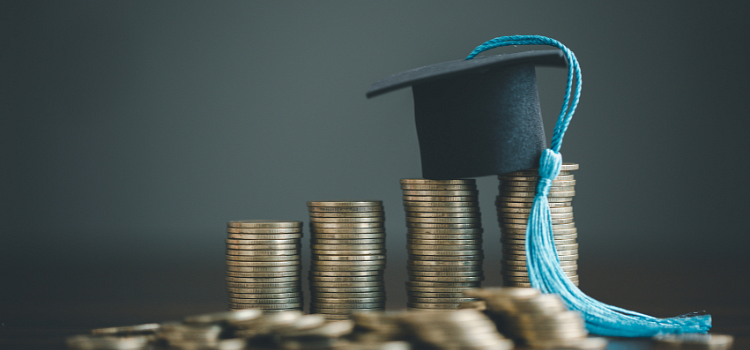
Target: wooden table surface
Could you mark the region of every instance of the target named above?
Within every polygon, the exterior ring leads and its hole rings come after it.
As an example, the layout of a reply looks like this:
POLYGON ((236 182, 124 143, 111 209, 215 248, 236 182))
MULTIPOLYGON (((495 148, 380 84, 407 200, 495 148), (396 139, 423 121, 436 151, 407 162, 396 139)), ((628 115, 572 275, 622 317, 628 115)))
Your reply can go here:
MULTIPOLYGON (((162 265, 133 272, 133 266, 128 266, 119 271, 113 266, 95 267, 107 271, 99 271, 89 265, 71 266, 45 276, 13 273, 11 268, 0 270, 4 281, 11 281, 0 286, 0 350, 29 349, 64 349, 64 338, 70 335, 83 334, 94 328, 176 320, 189 315, 226 310, 227 303, 222 270, 224 265, 219 258, 214 264, 198 264, 171 270, 162 265)), ((667 317, 704 310, 714 318, 711 333, 728 334, 735 336, 734 349, 750 349, 750 284, 746 264, 719 260, 710 261, 646 262, 634 260, 623 263, 617 261, 590 263, 584 261, 580 263, 581 289, 589 295, 603 302, 659 317, 667 317)), ((389 309, 401 309, 405 304, 404 279, 399 278, 387 280, 389 309)), ((612 339, 608 349, 650 349, 652 343, 647 339, 612 339)), ((486 279, 484 286, 499 285, 499 279, 485 266, 486 279)))

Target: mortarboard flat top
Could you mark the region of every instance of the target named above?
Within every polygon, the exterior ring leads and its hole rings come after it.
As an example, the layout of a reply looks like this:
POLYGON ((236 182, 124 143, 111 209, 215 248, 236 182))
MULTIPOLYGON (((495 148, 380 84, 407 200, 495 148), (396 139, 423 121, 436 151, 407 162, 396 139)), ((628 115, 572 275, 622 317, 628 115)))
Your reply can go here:
POLYGON ((562 51, 556 50, 543 50, 498 55, 446 62, 414 69, 393 75, 373 84, 367 94, 368 98, 409 86, 413 87, 415 115, 421 155, 423 177, 430 179, 446 179, 472 177, 499 174, 537 167, 540 154, 546 145, 536 84, 535 66, 567 67, 562 51))

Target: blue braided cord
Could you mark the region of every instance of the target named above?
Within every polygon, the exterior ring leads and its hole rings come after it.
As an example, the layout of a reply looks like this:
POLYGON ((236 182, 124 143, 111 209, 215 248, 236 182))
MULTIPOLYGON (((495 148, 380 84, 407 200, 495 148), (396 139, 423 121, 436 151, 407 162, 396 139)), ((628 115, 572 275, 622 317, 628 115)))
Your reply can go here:
POLYGON ((497 47, 513 45, 550 45, 562 50, 569 67, 565 99, 554 130, 551 148, 544 150, 541 156, 539 170, 540 178, 526 230, 526 243, 527 267, 531 285, 545 293, 558 293, 570 309, 580 311, 586 323, 586 327, 591 333, 607 336, 642 337, 668 333, 706 333, 711 327, 711 315, 684 316, 662 319, 602 303, 586 295, 567 278, 561 267, 554 242, 548 197, 552 182, 559 174, 562 163, 562 157, 559 152, 563 139, 578 103, 581 91, 581 71, 577 60, 573 52, 556 40, 538 35, 531 36, 517 35, 496 38, 488 41, 477 47, 466 59, 471 59, 481 52, 497 47), (573 81, 577 82, 573 89, 573 81))

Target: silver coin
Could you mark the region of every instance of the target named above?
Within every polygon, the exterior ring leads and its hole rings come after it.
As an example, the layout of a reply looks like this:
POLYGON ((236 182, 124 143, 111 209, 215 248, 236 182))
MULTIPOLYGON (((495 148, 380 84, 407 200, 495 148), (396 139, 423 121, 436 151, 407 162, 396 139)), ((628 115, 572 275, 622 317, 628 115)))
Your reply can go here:
MULTIPOLYGON (((527 266, 513 265, 504 265, 502 268, 501 273, 503 274, 506 272, 527 272, 528 270, 527 266)), ((563 266, 561 266, 562 271, 566 272, 571 271, 577 271, 578 267, 576 263, 575 265, 563 266)))
POLYGON ((408 258, 413 261, 425 260, 430 261, 471 261, 476 260, 480 261, 484 259, 484 255, 480 252, 479 254, 471 255, 458 255, 454 256, 440 255, 412 255, 408 258))
MULTIPOLYGON (((553 235, 553 237, 555 241, 560 240, 568 240, 575 239, 577 238, 577 234, 576 232, 564 234, 559 234, 559 231, 558 233, 553 235)), ((525 233, 521 234, 517 234, 513 233, 503 232, 502 234, 502 238, 504 239, 508 239, 525 240, 525 233)))
POLYGON ((316 302, 311 304, 311 307, 314 307, 316 309, 334 309, 338 308, 353 309, 371 309, 375 308, 380 309, 384 308, 384 303, 380 302, 372 303, 353 303, 344 305, 340 304, 336 304, 318 303, 316 302))
POLYGON ((385 234, 385 230, 384 227, 364 228, 316 228, 312 227, 310 230, 314 237, 323 238, 315 235, 319 234, 367 234, 365 233, 375 234, 379 233, 381 234, 385 234))
POLYGON ((235 266, 229 265, 227 267, 227 271, 246 272, 271 272, 294 271, 301 271, 301 265, 285 266, 273 266, 269 267, 265 266, 260 267, 254 266, 235 266))
POLYGON ((317 271, 311 269, 310 274, 312 276, 323 276, 334 277, 357 276, 366 276, 383 275, 383 269, 367 271, 317 271))
POLYGON ((407 253, 415 255, 439 256, 443 255, 444 256, 453 256, 474 255, 478 255, 482 254, 482 250, 458 250, 454 251, 450 250, 415 250, 407 249, 407 253))
POLYGON ((234 293, 243 294, 268 295, 272 293, 281 295, 289 293, 302 293, 301 287, 297 286, 298 287, 276 288, 260 288, 256 289, 246 288, 226 288, 230 294, 234 293))
POLYGON ((340 244, 347 245, 370 244, 384 244, 386 239, 349 239, 345 240, 341 239, 312 239, 311 242, 313 244, 340 244))
POLYGON ((403 189, 403 196, 435 196, 444 197, 463 196, 467 196, 474 197, 478 196, 478 190, 417 190, 403 189))
POLYGON ((279 245, 239 245, 227 244, 226 247, 229 250, 277 250, 275 249, 281 250, 285 250, 298 249, 301 247, 299 243, 295 244, 279 245))
POLYGON ((296 298, 300 298, 302 294, 301 289, 296 291, 289 292, 283 293, 264 293, 266 294, 258 293, 248 293, 229 291, 229 298, 240 299, 275 299, 296 298))
POLYGON ((364 261, 381 260, 385 260, 386 256, 383 254, 376 254, 374 255, 313 255, 312 258, 313 261, 364 261))
POLYGON ((230 309, 245 309, 250 308, 266 310, 293 310, 298 309, 302 307, 302 303, 275 304, 253 304, 233 302, 231 300, 228 305, 230 309))
POLYGON ((410 244, 425 245, 457 245, 481 245, 483 241, 480 237, 480 239, 467 239, 463 240, 457 239, 443 239, 439 240, 431 239, 407 239, 407 244, 412 245, 410 244))
POLYGON ((383 206, 363 206, 359 207, 355 206, 349 207, 341 207, 319 206, 308 206, 308 210, 310 213, 319 212, 349 213, 362 212, 383 212, 384 210, 383 206))
POLYGON ((385 244, 361 244, 357 245, 337 244, 311 244, 311 250, 329 250, 333 252, 330 254, 335 254, 336 251, 345 250, 380 250, 385 248, 385 244))
POLYGON ((387 299, 384 297, 377 297, 375 298, 312 298, 311 302, 327 304, 340 304, 361 303, 382 303, 387 299))
POLYGON ((415 185, 475 185, 477 180, 473 179, 453 179, 443 180, 421 179, 408 178, 404 178, 399 180, 402 185, 408 184, 415 185))
MULTIPOLYGON (((501 186, 516 187, 535 187, 538 183, 538 178, 532 181, 525 181, 501 180, 501 186)), ((552 181, 552 187, 568 187, 576 185, 576 179, 575 181, 572 176, 568 178, 563 180, 556 179, 552 181)))
POLYGON ((285 250, 239 250, 227 249, 226 252, 227 255, 237 255, 260 256, 292 256, 299 255, 299 249, 285 250))
POLYGON ((408 288, 419 287, 442 288, 455 288, 464 287, 469 288, 478 287, 478 281, 470 282, 436 282, 414 281, 407 281, 406 284, 408 288))
POLYGON ((293 239, 271 240, 252 240, 230 239, 226 239, 225 242, 226 244, 239 245, 270 245, 274 246, 279 245, 300 244, 300 239, 293 239))
POLYGON ((385 298, 385 291, 366 292, 344 293, 338 292, 334 293, 316 292, 311 292, 313 298, 385 298))
POLYGON ((422 267, 420 266, 429 267, 466 267, 481 268, 483 262, 480 260, 463 260, 449 261, 435 260, 431 261, 417 260, 411 260, 411 259, 407 261, 408 267, 422 267))
POLYGON ((303 223, 300 221, 286 221, 264 220, 242 220, 238 221, 228 221, 228 227, 251 228, 272 228, 295 227, 302 227, 303 223))
POLYGON ((231 288, 247 288, 252 289, 275 288, 281 288, 300 287, 300 280, 294 280, 296 281, 278 282, 253 283, 241 282, 227 282, 227 286, 231 288))
POLYGON ((311 211, 308 213, 310 218, 316 217, 319 218, 354 218, 358 217, 363 218, 367 217, 372 218, 383 218, 385 213, 381 210, 382 211, 346 212, 341 212, 321 211, 323 212, 315 211, 311 211))
POLYGON ((407 222, 406 224, 407 228, 421 228, 428 229, 432 228, 437 229, 462 229, 481 228, 481 222, 476 223, 472 224, 455 224, 439 223, 435 224, 425 223, 407 222))
MULTIPOLYGON (((500 261, 503 266, 526 266, 526 262, 525 259, 522 261, 512 260, 508 260, 504 259, 500 261)), ((561 261, 559 262, 560 266, 577 266, 577 262, 575 261, 561 261)))
MULTIPOLYGON (((503 201, 499 199, 505 197, 498 197, 498 200, 496 200, 495 205, 498 207, 502 207, 525 208, 533 208, 533 201, 525 202, 513 202, 503 201)), ((551 208, 568 207, 572 207, 572 201, 562 202, 556 202, 550 201, 547 205, 551 208)))
POLYGON ((382 286, 366 287, 339 287, 341 288, 333 287, 315 287, 311 286, 311 290, 313 290, 317 293, 354 293, 371 292, 384 291, 384 288, 382 286))
POLYGON ((301 276, 301 270, 297 270, 295 271, 269 272, 246 272, 226 271, 226 276, 233 277, 263 278, 280 277, 286 277, 301 276))
POLYGON ((444 240, 448 241, 457 240, 482 240, 482 234, 425 234, 407 233, 407 240, 444 240))
POLYGON ((435 217, 411 217, 407 216, 406 221, 407 223, 411 222, 416 223, 438 223, 461 224, 472 224, 481 223, 481 218, 457 218, 435 217))
POLYGON ((386 255, 386 249, 360 250, 318 250, 314 249, 310 251, 314 255, 386 255))
POLYGON ((479 234, 483 233, 483 229, 481 228, 453 229, 427 228, 411 227, 407 229, 409 233, 420 234, 479 234))
POLYGON ((410 297, 408 302, 415 303, 459 303, 469 301, 474 301, 478 299, 465 297, 453 298, 438 298, 416 297, 410 297))
POLYGON ((436 272, 443 271, 447 272, 451 271, 456 272, 465 271, 463 272, 474 271, 482 271, 482 265, 457 266, 449 266, 443 265, 433 266, 435 265, 428 266, 412 265, 408 265, 407 268, 408 271, 415 271, 436 272))
MULTIPOLYGON (((501 231, 503 228, 512 229, 520 229, 525 230, 527 226, 527 224, 508 224, 502 223, 501 226, 501 231)), ((575 228, 575 224, 573 223, 569 223, 567 224, 553 224, 552 227, 554 233, 556 229, 571 229, 575 228)))
POLYGON ((321 229, 338 229, 361 228, 380 228, 384 227, 384 222, 362 222, 360 223, 350 222, 334 223, 328 222, 311 222, 310 229, 312 231, 318 231, 321 229))
POLYGON ((412 207, 470 207, 476 207, 478 210, 478 203, 475 198, 471 201, 425 201, 427 200, 414 201, 404 200, 403 203, 405 211, 416 210, 412 207))
POLYGON ((314 217, 310 217, 310 222, 315 224, 322 223, 383 223, 385 220, 383 216, 371 216, 369 217, 314 217))
POLYGON ((459 293, 459 294, 463 291, 473 288, 478 287, 480 283, 476 283, 474 286, 460 287, 408 287, 408 293, 428 293, 432 294, 445 293, 449 294, 454 293, 459 293))
POLYGON ((386 264, 386 260, 376 260, 354 261, 330 261, 312 260, 311 263, 312 266, 382 266, 386 264))
MULTIPOLYGON (((479 250, 483 247, 481 244, 460 245, 440 244, 435 245, 417 244, 407 244, 407 250, 420 250, 451 251, 455 251, 462 250, 460 251, 468 250, 470 251, 479 250)), ((461 255, 467 255, 465 254, 458 254, 461 255)), ((428 255, 434 255, 433 253, 428 255)))
MULTIPOLYGON (((528 277, 529 275, 527 271, 511 271, 501 270, 501 274, 504 276, 517 277, 528 277)), ((568 276, 572 276, 577 275, 577 270, 563 270, 564 273, 568 276)))
MULTIPOLYGON (((499 188, 501 193, 516 192, 523 192, 536 193, 537 187, 536 185, 530 186, 512 186, 505 184, 501 184, 499 188)), ((575 191, 575 186, 555 186, 554 184, 549 188, 550 192, 562 192, 575 191)))
POLYGON ((230 266, 265 267, 270 267, 293 266, 299 266, 301 262, 299 260, 285 261, 242 261, 226 260, 226 265, 230 266))
MULTIPOLYGON (((467 205, 458 206, 416 205, 405 205, 404 207, 406 214, 413 213, 475 213, 479 214, 481 213, 480 209, 477 205, 477 203, 471 202, 445 202, 448 203, 456 203, 465 204, 467 205)), ((416 203, 432 203, 430 202, 413 202, 416 203)))
POLYGON ((382 206, 382 200, 328 200, 326 201, 308 201, 307 204, 308 207, 361 207, 382 206))
MULTIPOLYGON (((559 235, 563 235, 576 234, 577 232, 577 228, 560 228, 553 225, 552 229, 555 236, 559 235)), ((526 228, 524 227, 523 229, 513 228, 501 228, 501 234, 526 234, 526 228)))
MULTIPOLYGON (((533 203, 535 199, 535 196, 531 195, 524 197, 520 195, 526 192, 516 192, 512 193, 506 193, 501 197, 497 197, 498 202, 514 202, 529 203, 533 203)), ((575 194, 572 192, 559 193, 566 195, 563 197, 554 196, 550 193, 547 198, 549 203, 558 202, 572 202, 573 198, 570 194, 575 194)))
POLYGON ((434 276, 410 276, 410 281, 435 282, 468 282, 483 281, 485 276, 478 276, 456 277, 434 276))
POLYGON ((475 212, 421 212, 409 211, 405 213, 407 218, 411 217, 416 218, 481 218, 481 213, 477 211, 475 212))
POLYGON ((230 303, 243 304, 282 304, 301 303, 301 298, 297 297, 293 298, 287 298, 269 299, 265 298, 255 299, 246 299, 234 298, 230 297, 229 299, 230 303))
MULTIPOLYGON (((504 246, 505 244, 512 245, 525 245, 527 241, 523 240, 513 239, 507 239, 503 238, 502 237, 501 242, 504 246)), ((573 244, 577 243, 575 239, 567 239, 561 240, 555 239, 554 241, 555 245, 560 245, 573 244)))
POLYGON ((312 282, 362 282, 383 281, 383 275, 377 275, 375 276, 341 276, 337 277, 321 276, 309 276, 309 280, 312 282))
POLYGON ((279 228, 239 228, 229 227, 227 229, 227 233, 236 234, 288 234, 301 233, 303 228, 299 227, 279 228))
POLYGON ((237 277, 227 276, 226 279, 228 282, 249 283, 267 283, 290 282, 294 282, 299 281, 299 277, 295 276, 296 277, 281 277, 259 278, 237 277))
POLYGON ((476 184, 401 184, 401 189, 406 190, 417 190, 440 191, 476 190, 476 184))
POLYGON ((458 303, 414 303, 408 302, 406 306, 410 308, 421 309, 455 309, 458 305, 458 303))
POLYGON ((413 277, 476 277, 483 276, 483 270, 467 271, 420 271, 408 270, 408 276, 413 277))
POLYGON ((461 292, 445 293, 429 292, 411 291, 407 291, 407 295, 411 297, 424 298, 464 298, 467 296, 461 292))
POLYGON ((300 232, 299 233, 283 234, 256 234, 234 233, 230 233, 226 236, 230 239, 251 240, 279 240, 298 239, 302 237, 304 233, 300 232))
POLYGON ((365 287, 374 287, 378 286, 381 287, 385 285, 383 280, 378 281, 360 282, 362 281, 350 282, 333 282, 317 281, 313 280, 310 285, 316 288, 347 288, 358 287, 356 288, 365 287))
POLYGON ((300 255, 235 255, 227 254, 226 257, 227 260, 240 261, 300 261, 300 255))
POLYGON ((324 272, 355 272, 376 271, 383 270, 385 267, 384 263, 383 265, 357 265, 335 266, 319 266, 315 265, 310 267, 311 271, 324 272))

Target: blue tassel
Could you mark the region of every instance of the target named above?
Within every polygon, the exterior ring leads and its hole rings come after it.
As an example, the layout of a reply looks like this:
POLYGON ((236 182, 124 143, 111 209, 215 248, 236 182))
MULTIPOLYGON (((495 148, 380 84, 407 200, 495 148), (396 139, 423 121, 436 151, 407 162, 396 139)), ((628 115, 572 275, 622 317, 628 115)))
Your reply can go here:
POLYGON ((564 134, 567 129, 580 98, 581 86, 581 72, 575 54, 557 40, 541 36, 524 36, 518 35, 495 38, 477 47, 466 59, 471 59, 480 52, 497 47, 513 45, 549 45, 561 49, 565 55, 569 70, 566 93, 562 108, 556 124, 550 148, 543 151, 540 161, 539 172, 540 177, 526 231, 526 244, 527 266, 531 285, 545 293, 558 293, 570 309, 580 311, 586 323, 586 327, 590 333, 606 336, 635 337, 644 337, 670 333, 705 333, 711 328, 711 315, 686 315, 669 318, 658 318, 612 306, 598 301, 586 295, 570 282, 561 268, 554 242, 548 198, 549 191, 553 181, 559 173, 562 163, 562 157, 559 152, 564 134), (577 83, 573 91, 574 79, 577 83))

